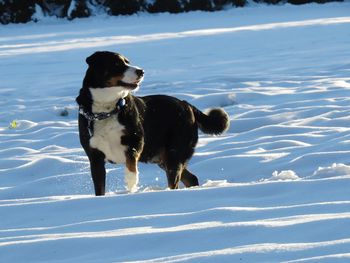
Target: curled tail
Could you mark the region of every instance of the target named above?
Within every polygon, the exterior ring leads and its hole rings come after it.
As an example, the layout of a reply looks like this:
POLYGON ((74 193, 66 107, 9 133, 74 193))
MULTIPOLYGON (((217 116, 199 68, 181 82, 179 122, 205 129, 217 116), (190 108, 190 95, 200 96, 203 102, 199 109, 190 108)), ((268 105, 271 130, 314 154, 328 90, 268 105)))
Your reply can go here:
POLYGON ((208 134, 217 135, 218 135, 226 131, 229 127, 230 122, 229 121, 229 117, 227 113, 222 109, 220 108, 216 108, 212 109, 206 114, 202 112, 192 105, 191 105, 195 118, 200 130, 204 133, 208 134))

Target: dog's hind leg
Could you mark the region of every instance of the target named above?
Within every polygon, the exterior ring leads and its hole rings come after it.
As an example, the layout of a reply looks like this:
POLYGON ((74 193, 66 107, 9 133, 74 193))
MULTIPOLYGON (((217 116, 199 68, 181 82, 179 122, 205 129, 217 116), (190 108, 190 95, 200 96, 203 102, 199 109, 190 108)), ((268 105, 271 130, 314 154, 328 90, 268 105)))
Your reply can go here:
POLYGON ((178 189, 179 187, 179 182, 180 182, 183 169, 183 165, 181 164, 179 164, 175 166, 169 166, 166 168, 166 172, 168 183, 168 187, 171 189, 178 189))
POLYGON ((193 174, 185 168, 182 173, 181 178, 182 183, 187 187, 199 186, 198 178, 193 174))
POLYGON ((182 172, 184 168, 184 165, 183 165, 179 162, 172 160, 172 162, 168 162, 169 158, 165 158, 167 159, 163 159, 162 162, 158 163, 158 166, 165 171, 167 176, 168 186, 171 189, 178 189, 179 187, 179 183, 181 179, 182 172))
POLYGON ((105 163, 104 159, 105 157, 103 153, 96 151, 89 155, 91 173, 94 185, 95 190, 95 194, 96 196, 105 195, 105 180, 106 178, 105 163))
POLYGON ((185 167, 185 166, 179 159, 175 150, 171 150, 171 151, 167 153, 167 155, 165 159, 165 163, 163 163, 161 167, 165 170, 167 176, 168 186, 171 189, 177 189, 179 188, 179 184, 181 180, 181 176, 185 167))

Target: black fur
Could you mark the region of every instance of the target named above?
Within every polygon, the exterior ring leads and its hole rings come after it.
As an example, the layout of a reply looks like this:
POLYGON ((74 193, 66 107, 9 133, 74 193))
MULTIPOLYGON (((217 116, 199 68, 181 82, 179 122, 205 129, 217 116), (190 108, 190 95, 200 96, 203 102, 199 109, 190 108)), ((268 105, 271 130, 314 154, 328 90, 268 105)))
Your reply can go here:
MULTIPOLYGON (((187 170, 187 164, 194 152, 198 137, 198 127, 205 133, 214 134, 219 134, 227 130, 229 123, 228 115, 221 109, 213 109, 206 115, 187 102, 165 95, 156 95, 141 97, 134 96, 130 93, 125 97, 126 105, 117 115, 118 122, 126 127, 121 138, 121 144, 127 146, 125 153, 127 164, 138 163, 136 161, 157 163, 166 173, 170 189, 177 189, 181 180, 187 188, 198 185, 198 178, 187 170)), ((111 87, 110 79, 123 74, 128 67, 128 60, 119 54, 110 52, 97 52, 86 59, 89 66, 79 95, 76 100, 78 104, 88 111, 92 110, 93 99, 89 89, 94 88, 111 87)), ((90 161, 91 171, 96 195, 103 195, 105 191, 105 154, 99 150, 90 147, 90 135, 88 129, 88 121, 80 113, 79 118, 79 131, 81 143, 90 161)), ((125 90, 134 88, 126 84, 125 90)), ((123 85, 124 81, 117 81, 118 85, 123 85)))

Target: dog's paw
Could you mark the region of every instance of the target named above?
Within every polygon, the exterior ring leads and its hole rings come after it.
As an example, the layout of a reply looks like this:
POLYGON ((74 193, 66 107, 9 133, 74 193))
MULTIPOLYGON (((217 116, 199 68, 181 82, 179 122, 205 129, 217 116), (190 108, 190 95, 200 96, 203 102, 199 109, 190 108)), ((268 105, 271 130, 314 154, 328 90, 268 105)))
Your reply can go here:
POLYGON ((138 173, 131 172, 127 169, 125 169, 125 175, 124 179, 126 186, 127 190, 132 193, 137 191, 138 189, 138 182, 139 180, 138 173))

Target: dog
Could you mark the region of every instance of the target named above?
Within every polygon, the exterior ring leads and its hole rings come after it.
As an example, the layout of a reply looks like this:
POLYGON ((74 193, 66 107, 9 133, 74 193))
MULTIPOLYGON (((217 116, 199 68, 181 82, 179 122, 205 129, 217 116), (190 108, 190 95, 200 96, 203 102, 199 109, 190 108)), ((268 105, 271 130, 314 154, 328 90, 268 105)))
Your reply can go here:
POLYGON ((127 58, 120 54, 107 51, 97 51, 86 59, 88 66, 83 83, 76 101, 79 106, 79 116, 78 121, 80 142, 89 160, 92 178, 96 196, 105 195, 105 183, 106 175, 105 166, 106 162, 125 164, 125 181, 128 191, 133 192, 137 190, 138 176, 138 162, 157 163, 166 173, 169 189, 178 189, 180 181, 187 187, 199 186, 198 178, 187 169, 187 165, 194 152, 198 139, 198 128, 206 134, 219 135, 229 128, 229 118, 226 112, 220 108, 212 109, 206 115, 188 102, 170 96, 162 95, 155 95, 139 97, 132 94, 138 88, 144 77, 144 70, 136 66, 132 66, 127 58))

